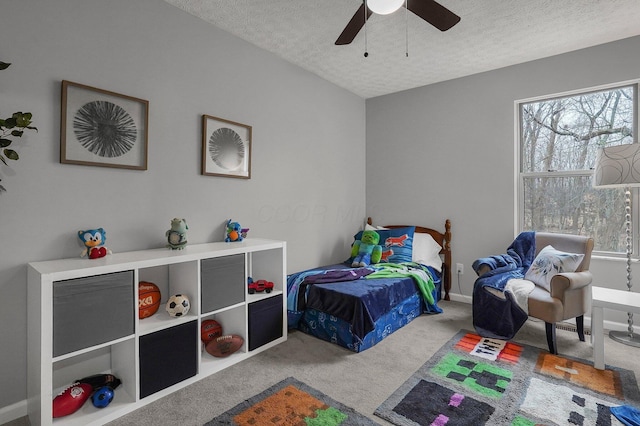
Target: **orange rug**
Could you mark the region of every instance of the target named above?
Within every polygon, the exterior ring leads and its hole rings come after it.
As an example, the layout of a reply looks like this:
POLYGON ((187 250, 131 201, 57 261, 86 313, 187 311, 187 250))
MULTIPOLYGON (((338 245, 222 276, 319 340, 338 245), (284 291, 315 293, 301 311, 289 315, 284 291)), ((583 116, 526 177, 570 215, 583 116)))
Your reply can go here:
POLYGON ((290 377, 262 392, 210 421, 205 426, 220 426, 224 425, 243 426, 370 426, 379 424, 322 393, 295 379, 290 377))

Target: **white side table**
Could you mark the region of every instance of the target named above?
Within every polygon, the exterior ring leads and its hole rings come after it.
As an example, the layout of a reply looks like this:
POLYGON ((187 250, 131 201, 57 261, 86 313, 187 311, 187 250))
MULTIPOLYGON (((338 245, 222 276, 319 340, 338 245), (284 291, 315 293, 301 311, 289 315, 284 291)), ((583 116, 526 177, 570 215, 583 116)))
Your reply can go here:
POLYGON ((603 320, 603 308, 613 309, 626 312, 640 313, 640 293, 592 286, 592 306, 591 304, 592 316, 591 321, 593 342, 594 366, 597 369, 603 370, 605 366, 604 359, 604 343, 603 320))

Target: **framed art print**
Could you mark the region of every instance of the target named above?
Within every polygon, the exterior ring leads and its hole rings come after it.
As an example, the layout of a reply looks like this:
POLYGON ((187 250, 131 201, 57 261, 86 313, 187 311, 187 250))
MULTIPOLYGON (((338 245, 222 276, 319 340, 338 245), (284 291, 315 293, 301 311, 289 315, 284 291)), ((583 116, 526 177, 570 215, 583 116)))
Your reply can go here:
POLYGON ((250 179, 251 173, 251 149, 252 127, 247 125, 203 114, 202 121, 202 175, 219 176, 250 179))
POLYGON ((60 163, 143 170, 147 170, 148 128, 148 101, 68 81, 62 81, 60 163))

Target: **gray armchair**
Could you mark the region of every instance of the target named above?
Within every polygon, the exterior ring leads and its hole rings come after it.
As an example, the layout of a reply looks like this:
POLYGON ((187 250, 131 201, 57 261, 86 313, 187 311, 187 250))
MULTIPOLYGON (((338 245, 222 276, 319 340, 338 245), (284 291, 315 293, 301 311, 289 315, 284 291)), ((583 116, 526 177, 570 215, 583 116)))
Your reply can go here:
MULTIPOLYGON (((528 316, 544 320, 546 327, 547 341, 550 353, 557 354, 556 335, 556 323, 568 319, 575 318, 579 339, 584 342, 584 314, 588 311, 590 302, 590 285, 593 278, 589 269, 594 242, 592 237, 563 234, 535 232, 535 256, 548 244, 558 250, 571 253, 584 254, 584 258, 577 268, 575 272, 566 272, 557 274, 551 279, 549 291, 540 286, 536 285, 528 297, 528 316)), ((476 271, 480 277, 490 270, 489 266, 483 265, 476 271)))

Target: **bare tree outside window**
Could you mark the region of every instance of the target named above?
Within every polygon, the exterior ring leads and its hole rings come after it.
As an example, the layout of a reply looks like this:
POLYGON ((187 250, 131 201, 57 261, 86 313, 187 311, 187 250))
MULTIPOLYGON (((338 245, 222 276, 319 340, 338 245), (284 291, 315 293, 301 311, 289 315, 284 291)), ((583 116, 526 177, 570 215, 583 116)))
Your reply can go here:
MULTIPOLYGON (((518 206, 521 230, 532 230, 594 236, 597 251, 621 253, 626 252, 626 241, 624 207, 624 191, 620 189, 596 189, 592 187, 593 170, 598 147, 635 143, 637 83, 603 90, 578 93, 573 95, 519 103, 520 163, 519 167, 520 195, 518 206)), ((638 211, 634 211, 633 224, 637 224, 638 211)))

